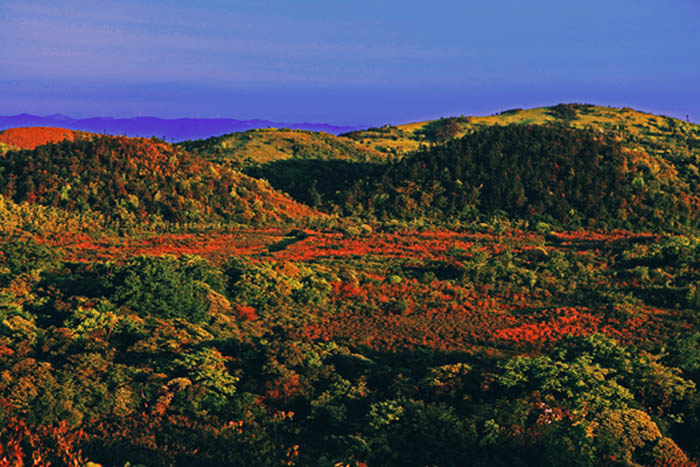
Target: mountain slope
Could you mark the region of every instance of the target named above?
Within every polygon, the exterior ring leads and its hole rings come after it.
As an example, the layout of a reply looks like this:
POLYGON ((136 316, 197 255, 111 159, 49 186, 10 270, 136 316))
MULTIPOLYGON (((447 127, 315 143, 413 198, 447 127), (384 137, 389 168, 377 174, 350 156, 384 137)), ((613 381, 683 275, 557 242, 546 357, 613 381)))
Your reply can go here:
POLYGON ((273 190, 268 184, 216 164, 160 141, 136 138, 98 136, 92 138, 41 146, 33 150, 9 151, 0 161, 0 189, 2 194, 13 201, 35 203, 81 211, 98 211, 113 221, 128 222, 219 222, 262 223, 270 221, 285 221, 314 214, 310 209, 273 190))

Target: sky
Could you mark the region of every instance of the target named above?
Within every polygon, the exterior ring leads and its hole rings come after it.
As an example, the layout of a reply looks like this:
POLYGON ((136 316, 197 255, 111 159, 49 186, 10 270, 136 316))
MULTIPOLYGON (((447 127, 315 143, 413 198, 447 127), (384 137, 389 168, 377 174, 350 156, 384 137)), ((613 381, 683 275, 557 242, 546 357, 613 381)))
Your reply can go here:
POLYGON ((416 121, 454 115, 485 115, 516 107, 526 108, 568 102, 623 106, 700 122, 700 0, 589 0, 584 2, 539 0, 442 1, 344 0, 139 0, 0 0, 0 116, 24 113, 47 115, 59 113, 78 118, 91 116, 226 117, 242 119, 260 118, 289 122, 319 122, 357 126, 416 121))

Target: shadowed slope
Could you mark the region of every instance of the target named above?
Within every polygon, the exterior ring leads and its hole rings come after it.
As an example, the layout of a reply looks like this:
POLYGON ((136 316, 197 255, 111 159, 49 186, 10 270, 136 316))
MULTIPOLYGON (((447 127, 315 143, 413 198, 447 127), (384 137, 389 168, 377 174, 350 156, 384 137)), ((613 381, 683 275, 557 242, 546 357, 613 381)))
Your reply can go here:
POLYGON ((364 181, 359 181, 342 195, 346 212, 357 212, 360 208, 381 218, 471 218, 479 214, 489 215, 501 212, 517 218, 554 221, 573 226, 680 228, 698 225, 700 218, 700 201, 697 169, 679 154, 668 160, 659 160, 635 149, 630 149, 626 142, 598 131, 551 125, 509 125, 478 128, 463 137, 416 151, 364 181))

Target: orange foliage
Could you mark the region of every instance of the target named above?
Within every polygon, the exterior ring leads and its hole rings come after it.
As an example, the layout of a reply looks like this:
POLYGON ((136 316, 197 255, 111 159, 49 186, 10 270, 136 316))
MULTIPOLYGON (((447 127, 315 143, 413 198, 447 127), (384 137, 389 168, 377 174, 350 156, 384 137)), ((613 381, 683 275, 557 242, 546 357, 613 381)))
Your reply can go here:
POLYGON ((59 142, 65 140, 74 140, 83 137, 87 137, 89 133, 61 128, 47 127, 27 127, 25 128, 13 128, 0 131, 0 142, 24 149, 33 149, 41 145, 59 142))
POLYGON ((481 233, 461 233, 443 230, 433 230, 424 232, 406 231, 391 233, 377 233, 370 236, 348 237, 338 233, 323 233, 313 234, 303 241, 295 243, 275 255, 277 259, 297 261, 309 261, 319 258, 337 258, 373 255, 395 258, 426 259, 438 261, 450 261, 450 249, 469 250, 478 243, 482 251, 497 253, 504 251, 510 243, 516 242, 525 245, 537 242, 538 234, 513 231, 502 235, 496 235, 481 233))
POLYGON ((60 247, 67 253, 67 259, 74 261, 117 260, 137 255, 150 255, 157 256, 168 254, 179 256, 184 254, 197 255, 219 264, 232 255, 254 255, 265 251, 266 246, 274 242, 283 235, 281 231, 271 229, 203 234, 163 234, 135 238, 109 237, 93 238, 84 234, 66 233, 47 239, 37 239, 37 241, 60 247))
POLYGON ((255 310, 252 306, 240 305, 240 304, 236 306, 236 312, 239 319, 247 321, 251 321, 257 319, 257 315, 255 310))
POLYGON ((621 241, 644 241, 657 240, 661 237, 658 234, 633 232, 622 230, 614 230, 607 232, 597 232, 585 230, 579 231, 571 231, 553 232, 549 234, 549 237, 559 242, 563 246, 570 246, 580 244, 589 244, 596 243, 609 244, 621 241))
POLYGON ((299 375, 293 374, 286 377, 279 378, 266 384, 267 390, 266 394, 269 399, 289 402, 301 394, 301 384, 299 375))
MULTIPOLYGON (((582 336, 594 333, 603 333, 621 342, 638 344, 659 342, 671 332, 668 313, 661 309, 640 305, 632 312, 603 307, 557 307, 552 305, 550 290, 532 290, 476 284, 466 287, 458 282, 435 280, 402 279, 398 284, 386 279, 391 273, 380 270, 365 270, 358 280, 337 280, 331 283, 331 299, 336 310, 299 329, 297 334, 304 339, 341 342, 383 350, 412 349, 422 347, 442 351, 472 352, 476 349, 509 347, 529 348, 552 345, 566 335, 582 336)), ((407 267, 429 264, 458 268, 478 251, 493 257, 510 248, 514 255, 539 249, 546 255, 554 250, 569 249, 579 256, 600 257, 603 248, 618 247, 617 242, 654 240, 656 235, 623 231, 599 232, 572 231, 549 235, 555 245, 542 246, 542 237, 537 233, 514 231, 501 234, 456 232, 442 229, 424 231, 378 232, 371 235, 349 236, 334 232, 307 231, 308 237, 292 242, 280 250, 268 248, 287 238, 279 228, 199 234, 166 234, 132 238, 94 238, 77 234, 51 238, 49 243, 64 248, 69 259, 81 261, 125 259, 133 255, 196 254, 219 265, 232 255, 249 256, 253 261, 306 262, 328 259, 341 260, 370 257, 404 260, 407 267)), ((234 307, 240 320, 254 320, 258 318, 256 309, 240 304, 234 307)), ((601 287, 626 288, 637 285, 635 278, 622 278, 615 283, 600 283, 601 287)))
POLYGON ((556 342, 566 335, 575 336, 582 336, 597 332, 602 319, 600 315, 592 315, 586 307, 580 309, 565 307, 552 310, 551 316, 541 322, 532 324, 524 324, 511 328, 497 330, 493 334, 493 338, 517 343, 556 342))
POLYGON ((0 431, 0 467, 14 467, 26 465, 47 466, 54 464, 58 461, 64 465, 78 467, 86 463, 78 446, 85 437, 83 430, 75 430, 69 427, 66 421, 59 422, 57 426, 34 426, 21 419, 10 419, 0 431))

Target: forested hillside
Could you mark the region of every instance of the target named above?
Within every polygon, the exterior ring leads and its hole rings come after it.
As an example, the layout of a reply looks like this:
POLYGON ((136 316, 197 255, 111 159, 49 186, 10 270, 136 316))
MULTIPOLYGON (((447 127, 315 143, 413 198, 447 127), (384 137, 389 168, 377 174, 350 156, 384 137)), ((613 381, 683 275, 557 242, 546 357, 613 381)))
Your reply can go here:
POLYGON ((399 157, 376 162, 327 161, 321 160, 272 162, 247 169, 249 174, 269 180, 273 186, 292 195, 297 200, 329 211, 381 220, 400 219, 424 220, 433 223, 485 219, 498 215, 533 223, 546 222, 569 228, 583 227, 670 230, 677 231, 697 228, 700 217, 700 155, 688 148, 662 158, 630 145, 619 134, 558 124, 511 124, 475 128, 463 136, 438 144, 422 145, 418 150, 399 157))
POLYGON ((92 138, 41 146, 33 150, 11 151, 0 159, 0 194, 17 202, 34 203, 82 212, 89 210, 101 213, 110 219, 129 223, 140 222, 259 222, 291 219, 311 215, 311 210, 290 200, 264 183, 156 140, 119 137, 97 136, 92 138))

